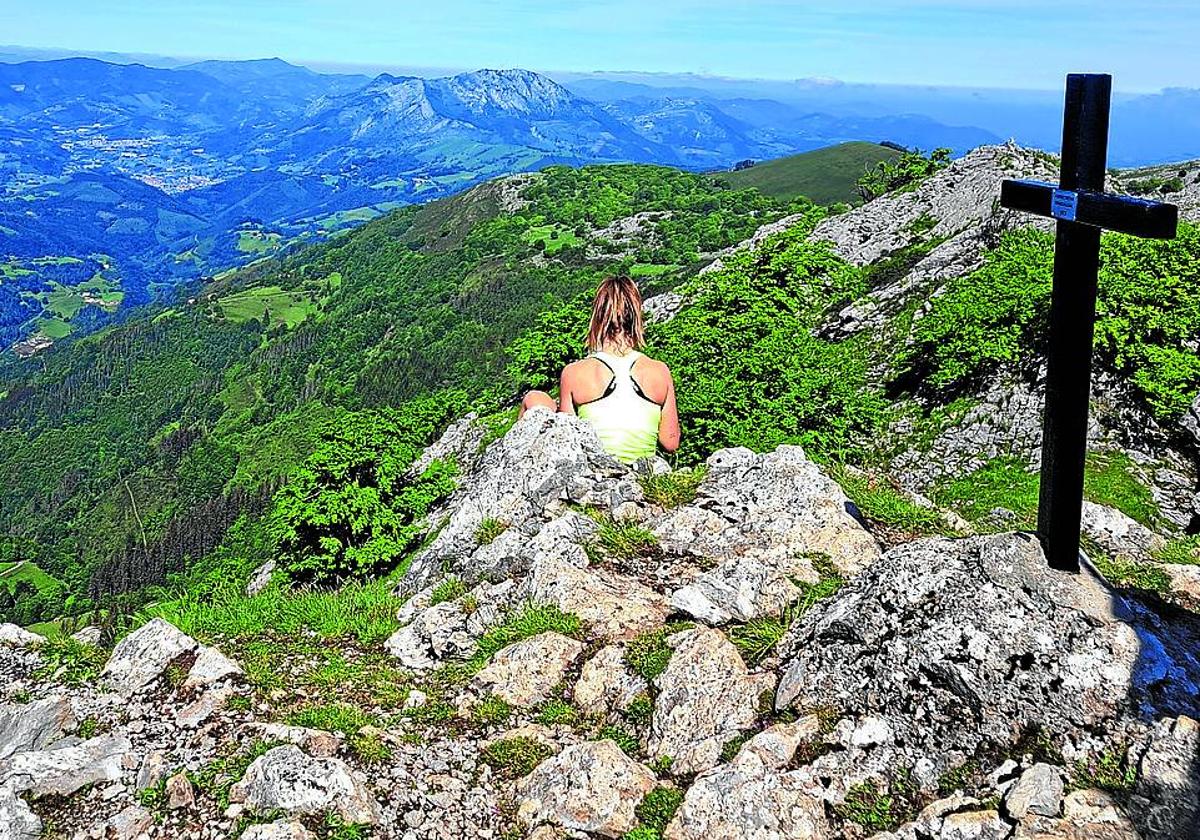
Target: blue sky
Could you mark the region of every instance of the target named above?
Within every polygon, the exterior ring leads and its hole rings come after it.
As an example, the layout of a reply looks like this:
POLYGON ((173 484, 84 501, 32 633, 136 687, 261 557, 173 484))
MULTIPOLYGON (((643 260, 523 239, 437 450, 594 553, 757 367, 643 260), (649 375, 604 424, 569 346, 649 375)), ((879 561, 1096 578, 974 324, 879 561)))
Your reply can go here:
POLYGON ((1200 2, 1193 0, 831 0, 788 2, 784 0, 557 0, 423 0, 241 0, 0 0, 0 42, 32 46, 229 58, 280 56, 293 61, 404 67, 519 67, 554 71, 625 70, 702 73, 748 78, 832 77, 846 81, 1006 87, 1058 88, 1068 70, 1113 72, 1118 89, 1142 91, 1171 86, 1200 87, 1200 2))

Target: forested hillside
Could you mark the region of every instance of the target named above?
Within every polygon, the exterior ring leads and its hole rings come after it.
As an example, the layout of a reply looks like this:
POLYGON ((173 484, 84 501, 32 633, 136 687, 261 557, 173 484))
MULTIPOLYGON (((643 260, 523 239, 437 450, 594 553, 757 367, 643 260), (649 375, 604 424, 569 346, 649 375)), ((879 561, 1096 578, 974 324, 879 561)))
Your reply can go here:
MULTIPOLYGON (((335 242, 255 266, 204 287, 195 297, 169 308, 152 308, 137 318, 26 363, 8 359, 0 377, 0 472, 7 489, 0 506, 1 562, 26 560, 65 584, 45 587, 11 615, 25 623, 57 615, 91 608, 113 593, 127 593, 133 603, 157 596, 145 587, 167 583, 205 557, 199 571, 229 561, 242 568, 274 554, 281 542, 305 552, 304 521, 327 514, 288 508, 298 496, 286 480, 306 459, 323 463, 296 481, 346 482, 375 467, 379 450, 420 445, 471 404, 493 411, 510 404, 518 391, 503 348, 539 313, 587 292, 606 271, 629 270, 652 288, 669 288, 715 252, 738 242, 785 211, 783 205, 756 192, 728 190, 703 177, 655 166, 617 166, 574 170, 563 167, 494 182, 460 196, 395 212, 335 242)), ((391 524, 354 524, 347 545, 383 545, 363 533, 394 540, 391 524)), ((391 499, 344 499, 351 505, 391 506, 391 499)), ((387 496, 386 482, 373 473, 367 482, 387 496)), ((395 550, 363 568, 397 562, 395 550)), ((563 336, 564 351, 576 352, 573 340, 563 336)))

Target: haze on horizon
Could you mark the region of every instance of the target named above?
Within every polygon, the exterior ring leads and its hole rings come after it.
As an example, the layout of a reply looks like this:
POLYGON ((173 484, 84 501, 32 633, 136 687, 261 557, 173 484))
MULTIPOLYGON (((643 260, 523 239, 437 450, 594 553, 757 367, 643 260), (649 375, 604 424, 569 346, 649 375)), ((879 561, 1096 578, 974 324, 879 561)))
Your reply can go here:
POLYGON ((1119 91, 1140 92, 1200 85, 1200 64, 1193 47, 1200 39, 1200 4, 1179 0, 1138 0, 1124 4, 1067 0, 1049 4, 1036 0, 722 0, 599 0, 583 7, 552 0, 445 0, 437 4, 362 0, 350 6, 325 0, 198 0, 108 0, 46 0, 40 3, 13 3, 0 13, 0 31, 4 42, 32 47, 205 58, 248 59, 275 56, 317 68, 346 69, 520 67, 551 72, 601 72, 690 73, 745 79, 831 78, 846 82, 1022 89, 1057 89, 1068 71, 1112 72, 1119 91))

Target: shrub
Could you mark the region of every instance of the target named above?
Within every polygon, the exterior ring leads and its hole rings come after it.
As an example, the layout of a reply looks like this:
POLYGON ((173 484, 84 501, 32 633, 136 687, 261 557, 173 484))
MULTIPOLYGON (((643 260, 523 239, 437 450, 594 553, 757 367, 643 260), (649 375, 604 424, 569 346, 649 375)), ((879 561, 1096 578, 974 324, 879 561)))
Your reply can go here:
POLYGON ((622 715, 634 726, 648 726, 652 719, 654 707, 651 699, 646 693, 641 693, 631 702, 622 715))
POLYGON ((919 150, 906 150, 899 156, 881 161, 872 168, 868 168, 858 180, 856 185, 862 201, 869 201, 889 193, 914 189, 924 180, 949 165, 952 150, 945 148, 938 148, 927 155, 919 150))
POLYGON ((68 638, 49 638, 39 649, 41 664, 34 674, 37 679, 55 679, 69 686, 76 686, 93 681, 100 673, 106 661, 104 653, 96 647, 81 643, 74 639, 68 638))

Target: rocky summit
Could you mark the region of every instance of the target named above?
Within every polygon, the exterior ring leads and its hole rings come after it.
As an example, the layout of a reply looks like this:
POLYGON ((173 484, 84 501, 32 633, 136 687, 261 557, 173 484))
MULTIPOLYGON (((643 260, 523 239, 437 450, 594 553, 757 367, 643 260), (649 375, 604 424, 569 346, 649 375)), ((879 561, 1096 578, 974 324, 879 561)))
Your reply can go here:
POLYGON ((248 664, 158 618, 127 634, 106 657, 79 641, 95 676, 80 674, 49 641, 5 628, 0 656, 6 702, 0 706, 0 832, 3 838, 428 838, 874 838, 878 840, 1195 838, 1200 820, 1200 626, 1185 612, 1116 592, 1089 568, 1077 576, 1049 570, 1036 540, 1022 533, 926 538, 883 549, 837 481, 795 445, 760 454, 738 449, 715 452, 684 492, 663 495, 663 483, 683 479, 664 464, 628 469, 606 456, 590 428, 574 417, 538 409, 489 444, 472 418, 453 425, 426 455, 459 457, 460 487, 431 518, 444 524, 395 586, 407 595, 392 636, 359 648, 344 673, 389 662, 373 690, 396 695, 395 714, 375 714, 380 697, 363 697, 324 719, 279 719, 289 693, 318 691, 318 684, 293 685, 280 673, 267 694, 250 690, 248 664))

